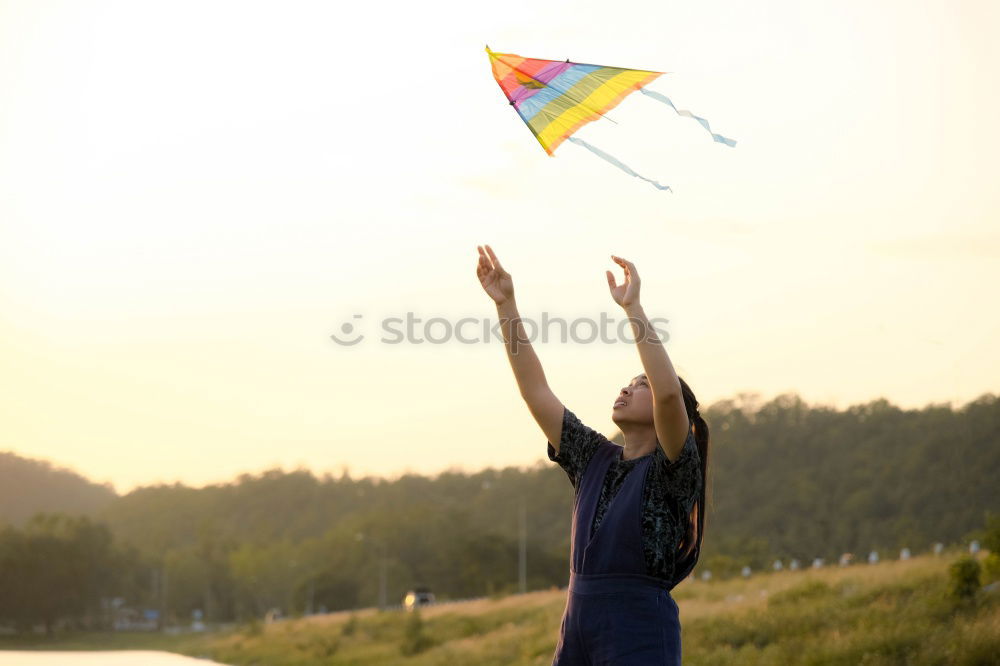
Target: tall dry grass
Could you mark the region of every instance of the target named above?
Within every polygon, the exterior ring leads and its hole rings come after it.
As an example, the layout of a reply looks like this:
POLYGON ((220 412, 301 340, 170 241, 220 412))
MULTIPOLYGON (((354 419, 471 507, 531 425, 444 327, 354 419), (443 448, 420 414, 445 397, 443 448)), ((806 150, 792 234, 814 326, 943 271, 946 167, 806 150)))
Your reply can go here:
MULTIPOLYGON (((737 666, 839 665, 889 666, 981 666, 1000 664, 1000 602, 997 595, 981 591, 973 601, 961 602, 948 596, 948 567, 957 555, 921 556, 910 560, 761 574, 745 579, 707 582, 688 580, 673 590, 681 611, 684 660, 685 665, 737 666)), ((429 666, 545 665, 550 663, 565 601, 565 589, 422 608, 418 624, 401 611, 342 613, 291 621, 209 637, 182 647, 186 653, 207 656, 229 664, 271 666, 398 664, 429 666)))

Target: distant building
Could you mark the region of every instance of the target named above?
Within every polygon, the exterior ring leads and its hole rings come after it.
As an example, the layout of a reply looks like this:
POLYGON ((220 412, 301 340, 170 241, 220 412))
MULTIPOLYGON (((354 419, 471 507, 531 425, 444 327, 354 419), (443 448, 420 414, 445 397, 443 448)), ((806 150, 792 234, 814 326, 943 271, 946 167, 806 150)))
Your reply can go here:
POLYGON ((783 568, 782 560, 778 559, 776 560, 775 560, 772 567, 774 571, 781 571, 783 568))
POLYGON ((969 546, 969 550, 970 554, 977 554, 980 550, 980 544, 978 540, 972 540, 969 546))
POLYGON ((868 554, 868 564, 875 564, 879 562, 879 556, 877 551, 873 550, 868 554))
POLYGON ((848 566, 853 563, 854 557, 852 553, 843 553, 839 559, 839 566, 843 567, 848 566))
POLYGON ((711 579, 712 575, 710 570, 704 570, 706 571, 702 572, 701 577, 703 581, 708 581, 711 579))
POLYGON ((812 563, 812 568, 819 569, 817 568, 822 568, 824 564, 824 559, 820 557, 815 557, 812 563))
POLYGON ((909 548, 903 547, 900 552, 900 560, 907 560, 911 558, 911 553, 909 548))
POLYGON ((158 627, 158 622, 159 616, 158 611, 150 609, 143 611, 138 609, 126 607, 122 605, 117 605, 112 612, 112 627, 114 631, 155 631, 158 627))
POLYGON ((940 556, 944 548, 944 544, 940 542, 936 542, 933 547, 933 551, 936 556, 940 556))
POLYGON ((751 574, 751 567, 747 565, 743 567, 741 571, 741 575, 745 578, 750 576, 751 574))
POLYGON ((789 569, 793 571, 798 570, 800 566, 800 563, 798 559, 792 559, 789 565, 789 569))

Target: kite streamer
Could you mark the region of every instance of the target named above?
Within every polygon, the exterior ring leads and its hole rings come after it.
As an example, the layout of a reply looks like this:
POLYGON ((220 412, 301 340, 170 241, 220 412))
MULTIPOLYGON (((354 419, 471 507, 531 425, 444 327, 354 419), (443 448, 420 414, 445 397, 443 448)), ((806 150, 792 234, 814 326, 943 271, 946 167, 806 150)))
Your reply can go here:
POLYGON ((670 187, 640 175, 613 156, 580 139, 571 136, 584 125, 602 117, 633 92, 638 90, 672 107, 676 113, 695 119, 711 134, 714 140, 732 147, 737 142, 712 132, 707 121, 685 110, 680 110, 665 96, 645 90, 645 86, 664 73, 654 71, 618 68, 571 62, 525 58, 515 54, 493 52, 486 46, 493 74, 509 102, 550 157, 562 142, 569 139, 626 172, 650 183, 661 190, 672 191, 670 187))
POLYGON ((568 140, 585 148, 629 174, 648 182, 658 189, 672 192, 670 186, 662 185, 658 182, 642 176, 612 156, 577 137, 570 136, 568 140))
POLYGON ((641 93, 666 104, 673 108, 678 115, 685 116, 695 119, 698 122, 706 129, 716 142, 722 143, 733 148, 736 144, 736 141, 712 132, 708 121, 698 116, 687 110, 678 110, 669 98, 657 92, 644 89, 640 89, 641 93))

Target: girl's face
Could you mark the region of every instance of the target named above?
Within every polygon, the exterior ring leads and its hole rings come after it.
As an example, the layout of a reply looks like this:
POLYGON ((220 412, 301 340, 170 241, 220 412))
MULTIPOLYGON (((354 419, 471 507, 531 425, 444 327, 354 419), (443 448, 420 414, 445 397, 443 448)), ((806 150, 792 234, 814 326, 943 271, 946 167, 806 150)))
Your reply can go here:
POLYGON ((628 386, 622 388, 614 403, 612 413, 612 419, 616 424, 629 423, 653 424, 653 404, 652 393, 645 374, 634 377, 628 386))

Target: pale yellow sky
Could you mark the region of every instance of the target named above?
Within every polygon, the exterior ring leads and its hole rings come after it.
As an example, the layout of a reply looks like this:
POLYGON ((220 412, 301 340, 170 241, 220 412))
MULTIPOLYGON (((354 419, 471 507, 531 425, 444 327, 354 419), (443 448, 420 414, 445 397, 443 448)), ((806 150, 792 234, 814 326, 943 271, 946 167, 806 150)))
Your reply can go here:
MULTIPOLYGON (((436 2, 343 6, 325 2, 0 2, 0 449, 56 461, 122 490, 159 481, 203 484, 274 466, 379 475, 529 464, 545 456, 545 440, 521 402, 501 344, 388 345, 377 342, 382 317, 495 317, 475 277, 476 244, 491 243, 511 272, 524 316, 619 317, 603 278, 613 252, 637 263, 647 314, 669 319, 667 352, 704 404, 746 392, 798 392, 806 400, 840 407, 881 397, 905 407, 969 400, 998 388, 1000 319, 992 292, 1000 281, 997 169, 1000 99, 994 79, 1000 7, 994 2, 931 1, 518 3, 436 2), (739 142, 734 150, 713 143, 696 123, 639 94, 578 135, 675 190, 661 193, 568 143, 549 159, 501 96, 482 48, 536 57, 670 71, 652 86, 739 142), (367 338, 354 347, 337 347, 327 336, 355 321, 367 338)), ((641 367, 632 345, 535 343, 554 390, 586 423, 611 434, 611 398, 641 367)))

